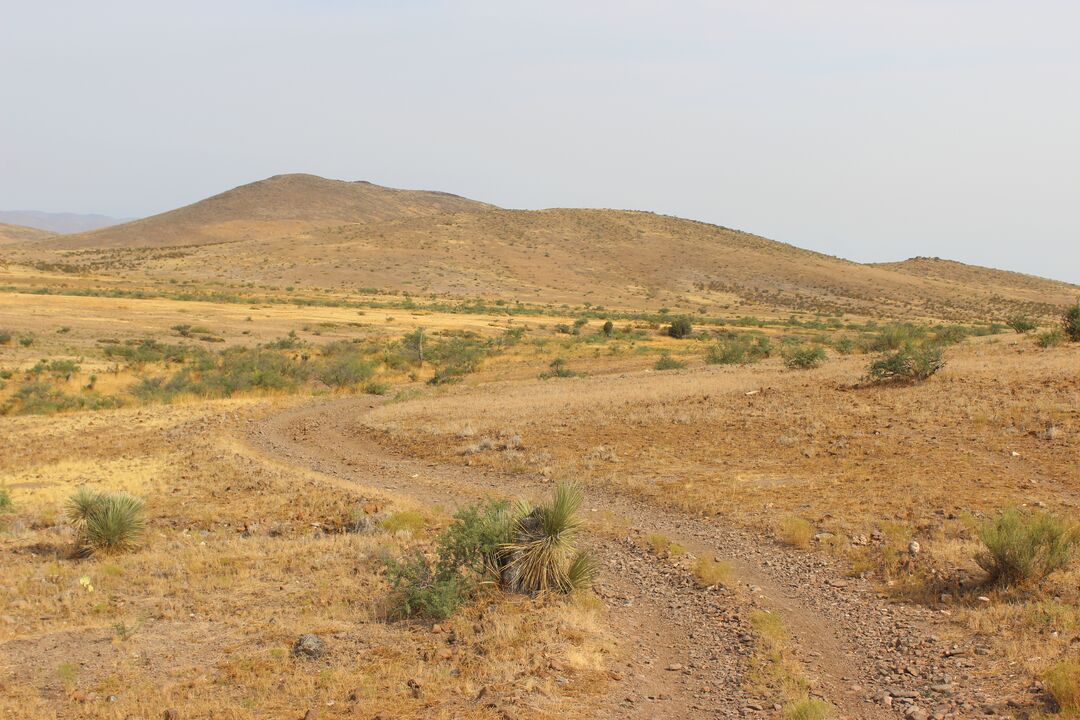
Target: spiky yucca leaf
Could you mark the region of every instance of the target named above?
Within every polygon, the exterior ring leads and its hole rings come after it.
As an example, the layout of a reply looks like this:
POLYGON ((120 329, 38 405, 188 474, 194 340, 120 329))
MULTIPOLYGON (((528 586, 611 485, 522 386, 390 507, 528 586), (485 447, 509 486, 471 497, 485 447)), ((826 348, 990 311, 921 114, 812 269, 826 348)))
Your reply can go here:
POLYGON ((101 552, 105 553, 126 551, 134 547, 145 528, 142 500, 127 493, 122 492, 102 495, 86 516, 81 533, 81 547, 85 553, 101 552))
POLYGON ((91 512, 99 505, 104 495, 100 492, 86 486, 82 486, 68 499, 66 507, 66 513, 69 520, 76 528, 82 528, 91 512))
MULTIPOLYGON (((582 489, 575 484, 562 483, 556 487, 551 505, 531 508, 521 505, 516 515, 511 535, 513 539, 503 547, 507 562, 502 574, 503 583, 514 591, 536 594, 556 591, 566 592, 574 587, 568 575, 575 552, 572 536, 581 523, 575 516, 583 497, 582 489)), ((577 573, 586 568, 578 567, 577 573)))
POLYGON ((600 565, 598 560, 590 553, 581 550, 574 557, 568 566, 566 575, 568 584, 567 591, 587 589, 592 586, 599 573, 600 565))

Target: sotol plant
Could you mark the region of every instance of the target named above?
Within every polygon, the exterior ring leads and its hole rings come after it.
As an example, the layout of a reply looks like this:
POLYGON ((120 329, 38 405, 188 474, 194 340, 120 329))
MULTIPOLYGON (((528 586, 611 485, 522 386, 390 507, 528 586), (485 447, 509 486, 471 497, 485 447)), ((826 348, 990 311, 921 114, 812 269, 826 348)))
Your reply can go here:
POLYGON ((144 504, 141 499, 125 492, 105 493, 82 487, 68 500, 67 511, 69 520, 77 531, 79 548, 85 554, 122 552, 135 548, 145 528, 144 504))

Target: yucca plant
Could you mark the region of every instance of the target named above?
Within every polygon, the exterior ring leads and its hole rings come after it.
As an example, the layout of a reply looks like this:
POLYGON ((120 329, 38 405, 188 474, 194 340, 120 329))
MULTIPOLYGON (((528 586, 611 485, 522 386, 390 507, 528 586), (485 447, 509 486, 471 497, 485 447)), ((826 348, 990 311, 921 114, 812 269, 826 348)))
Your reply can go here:
POLYGON ((69 519, 78 532, 78 545, 83 554, 124 552, 135 547, 145 528, 144 505, 143 500, 125 492, 103 493, 84 487, 69 499, 67 509, 69 519))
POLYGON ((569 592, 590 585, 597 574, 597 563, 586 553, 577 551, 573 541, 580 522, 576 515, 583 498, 583 489, 574 483, 561 483, 556 487, 551 505, 536 507, 520 505, 512 523, 511 540, 503 546, 505 561, 501 574, 501 582, 506 589, 527 594, 540 594, 552 592, 569 592))
POLYGON ((1080 529, 1049 513, 1024 514, 1015 508, 1009 508, 979 526, 978 535, 985 548, 975 556, 976 561, 987 573, 991 582, 1007 586, 1041 580, 1050 574, 1067 566, 1080 548, 1080 529))

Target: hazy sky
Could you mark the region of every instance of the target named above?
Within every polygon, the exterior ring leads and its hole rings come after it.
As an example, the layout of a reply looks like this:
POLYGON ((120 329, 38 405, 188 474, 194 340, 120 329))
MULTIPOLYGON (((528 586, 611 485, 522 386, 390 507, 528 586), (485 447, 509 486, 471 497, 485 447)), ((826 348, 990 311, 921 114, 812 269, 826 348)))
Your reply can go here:
POLYGON ((510 207, 588 206, 645 209, 714 222, 860 261, 936 255, 1080 282, 1080 3, 1075 0, 804 0, 686 1, 345 0, 202 2, 0 0, 0 207, 137 216, 159 212, 265 176, 300 171, 402 187, 445 190, 510 207))

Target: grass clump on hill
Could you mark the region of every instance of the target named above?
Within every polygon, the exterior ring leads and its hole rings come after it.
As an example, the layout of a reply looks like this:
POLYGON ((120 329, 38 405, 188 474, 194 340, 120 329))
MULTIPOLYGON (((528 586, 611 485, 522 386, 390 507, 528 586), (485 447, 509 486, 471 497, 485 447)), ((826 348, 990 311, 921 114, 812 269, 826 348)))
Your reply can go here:
POLYGON ((1035 340, 1037 345, 1042 348, 1054 347, 1065 343, 1065 334, 1060 328, 1053 328, 1053 329, 1037 334, 1035 340))
POLYGON ((1075 558, 1080 547, 1080 528, 1054 515, 1047 513, 1024 514, 1017 507, 1004 510, 996 517, 982 523, 978 528, 977 534, 984 547, 975 557, 976 562, 986 572, 991 583, 1010 586, 1039 581, 1056 571, 1063 569, 1075 558))
POLYGON ((0 407, 0 415, 50 414, 78 410, 97 410, 117 408, 123 406, 123 400, 117 397, 103 395, 95 391, 89 391, 78 394, 68 394, 54 387, 48 382, 41 380, 35 380, 22 384, 0 407))
POLYGON ((433 562, 420 552, 405 560, 387 559, 387 573, 392 585, 393 612, 404 617, 419 616, 445 620, 483 583, 498 585, 505 591, 536 595, 551 593, 567 593, 590 586, 599 568, 590 555, 576 550, 573 537, 580 524, 576 516, 582 499, 582 491, 577 485, 563 483, 557 486, 551 504, 534 507, 522 504, 511 510, 506 502, 490 502, 465 508, 456 514, 453 522, 436 539, 436 558, 433 562))
POLYGON ((539 374, 539 379, 582 377, 583 373, 571 370, 567 365, 565 359, 561 358, 555 358, 549 365, 549 369, 539 374))
POLYGON ((70 522, 76 530, 79 550, 84 554, 123 552, 134 548, 145 529, 144 504, 141 499, 125 492, 103 493, 82 486, 68 501, 67 514, 70 522))
POLYGON ((1006 323, 1010 329, 1019 334, 1025 334, 1037 328, 1037 322, 1029 316, 1022 314, 1011 315, 1007 320, 1006 323))
POLYGON ((793 516, 789 516, 781 521, 779 529, 779 538, 786 544, 790 546, 804 549, 809 547, 813 536, 813 526, 805 519, 793 516))
POLYGON ((1054 664, 1043 673, 1043 684, 1057 705, 1059 711, 1063 716, 1071 718, 1080 717, 1080 661, 1074 660, 1067 660, 1054 664))

